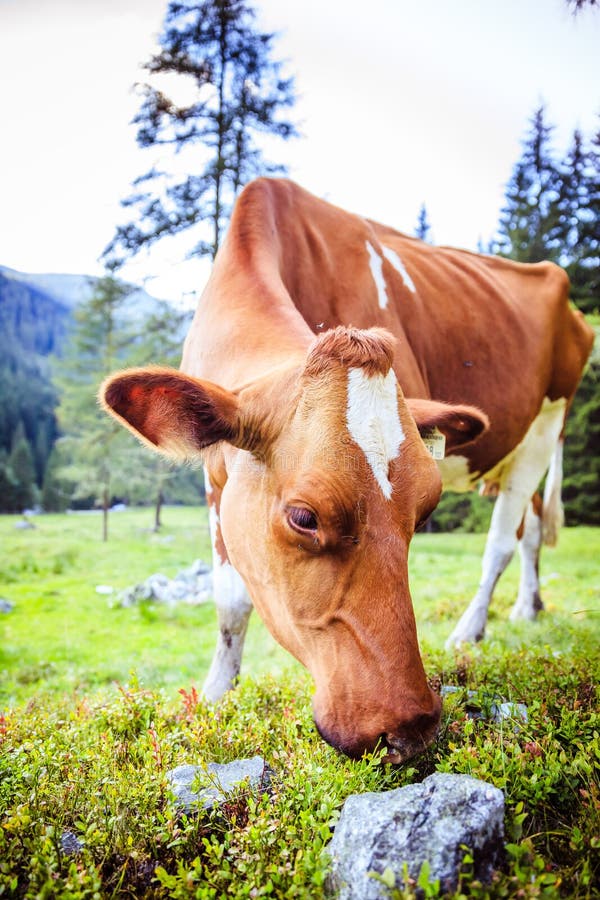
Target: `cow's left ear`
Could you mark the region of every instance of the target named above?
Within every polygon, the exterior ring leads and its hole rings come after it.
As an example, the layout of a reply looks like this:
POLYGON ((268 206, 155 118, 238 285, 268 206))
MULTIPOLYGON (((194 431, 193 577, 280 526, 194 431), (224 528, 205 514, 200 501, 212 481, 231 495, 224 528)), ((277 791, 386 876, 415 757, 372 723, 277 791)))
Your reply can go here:
POLYGON ((227 441, 237 445, 241 430, 238 402, 235 395, 215 384, 190 377, 174 369, 159 367, 149 367, 126 370, 108 378, 101 386, 99 396, 102 406, 146 445, 168 456, 180 459, 191 459, 198 456, 203 449, 219 441, 227 441))
POLYGON ((473 442, 489 428, 489 419, 483 412, 472 406, 447 404, 431 400, 406 398, 406 402, 421 435, 426 437, 435 427, 444 435, 446 443, 445 450, 446 454, 473 442))

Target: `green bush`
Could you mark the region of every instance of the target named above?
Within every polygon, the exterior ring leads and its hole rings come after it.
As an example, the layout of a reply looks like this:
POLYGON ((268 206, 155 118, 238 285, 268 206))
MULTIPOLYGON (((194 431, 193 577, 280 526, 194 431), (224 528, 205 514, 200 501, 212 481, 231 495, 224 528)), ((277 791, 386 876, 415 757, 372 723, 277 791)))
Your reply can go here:
POLYGON ((442 496, 440 502, 431 517, 429 530, 436 532, 446 532, 459 531, 469 533, 486 533, 489 527, 494 499, 487 496, 480 496, 477 492, 461 493, 447 491, 442 496))

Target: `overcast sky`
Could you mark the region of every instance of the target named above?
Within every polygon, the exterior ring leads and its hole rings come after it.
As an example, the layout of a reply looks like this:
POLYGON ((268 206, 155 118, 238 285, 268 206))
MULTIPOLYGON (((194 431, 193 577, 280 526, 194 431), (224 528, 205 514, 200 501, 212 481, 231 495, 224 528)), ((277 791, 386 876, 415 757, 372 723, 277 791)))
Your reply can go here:
MULTIPOLYGON (((301 185, 337 204, 413 233, 421 202, 426 202, 435 241, 475 249, 479 237, 487 240, 494 231, 506 181, 517 158, 529 115, 540 102, 546 102, 549 120, 557 125, 556 146, 563 152, 576 126, 589 134, 598 128, 600 107, 600 11, 591 9, 574 18, 563 0, 285 0, 255 0, 261 27, 280 32, 275 55, 289 60, 288 72, 295 75, 300 96, 294 115, 300 121, 303 139, 280 146, 279 158, 301 185)), ((0 0, 0 264, 22 271, 100 274, 98 258, 123 216, 119 201, 128 194, 132 179, 150 168, 150 158, 137 148, 131 120, 138 106, 130 86, 142 76, 139 66, 152 52, 167 0, 0 0)), ((207 266, 180 263, 177 246, 166 246, 149 255, 143 253, 124 273, 158 296, 178 299, 202 288, 207 266)))

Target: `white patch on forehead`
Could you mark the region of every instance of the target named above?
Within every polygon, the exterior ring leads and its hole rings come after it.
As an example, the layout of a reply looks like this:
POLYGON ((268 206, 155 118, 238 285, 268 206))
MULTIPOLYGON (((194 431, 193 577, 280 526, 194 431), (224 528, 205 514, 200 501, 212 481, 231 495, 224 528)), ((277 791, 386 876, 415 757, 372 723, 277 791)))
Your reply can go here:
POLYGON ((400 447, 405 438, 398 411, 397 384, 395 375, 392 370, 385 376, 379 374, 369 375, 361 368, 349 368, 348 375, 347 424, 350 435, 362 450, 385 497, 390 500, 392 492, 392 485, 389 479, 389 463, 398 456, 400 447))
POLYGON ((414 283, 405 266, 396 251, 383 245, 382 250, 383 254, 388 261, 400 275, 406 287, 415 294, 416 292, 416 288, 414 283))
POLYGON ((370 269, 377 289, 379 306, 383 309, 387 307, 388 302, 388 298, 385 280, 383 274, 383 262, 382 258, 369 241, 366 241, 366 247, 368 252, 370 269))

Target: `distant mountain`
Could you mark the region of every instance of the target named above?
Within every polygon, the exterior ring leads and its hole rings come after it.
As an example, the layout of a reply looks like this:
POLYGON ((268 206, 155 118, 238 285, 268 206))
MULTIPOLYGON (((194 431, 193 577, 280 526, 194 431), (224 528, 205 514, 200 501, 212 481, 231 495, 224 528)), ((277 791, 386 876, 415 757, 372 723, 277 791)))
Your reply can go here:
MULTIPOLYGON (((72 309, 78 304, 90 297, 98 277, 75 274, 40 274, 22 273, 4 266, 0 265, 0 274, 15 283, 21 284, 40 292, 54 300, 62 306, 72 309)), ((132 318, 142 318, 151 314, 156 311, 157 306, 161 301, 147 293, 144 289, 136 287, 128 299, 126 308, 131 310, 132 318)))
POLYGON ((64 274, 37 274, 23 273, 0 265, 0 274, 10 280, 40 291, 44 294, 51 297, 62 305, 71 308, 90 295, 90 278, 84 275, 64 274))
MULTIPOLYGON (((20 422, 34 450, 36 466, 40 480, 57 431, 54 410, 57 400, 55 390, 50 379, 50 356, 60 354, 70 327, 74 307, 90 297, 96 278, 80 275, 25 274, 0 265, 0 463, 3 450, 8 452, 20 422)), ((145 319, 159 311, 161 302, 141 289, 135 289, 124 304, 123 316, 127 324, 139 321, 141 330, 145 319)))
POLYGON ((0 268, 0 359, 5 363, 10 360, 18 360, 24 356, 47 356, 58 351, 66 334, 68 321, 71 313, 67 305, 40 289, 6 273, 11 271, 0 268))

